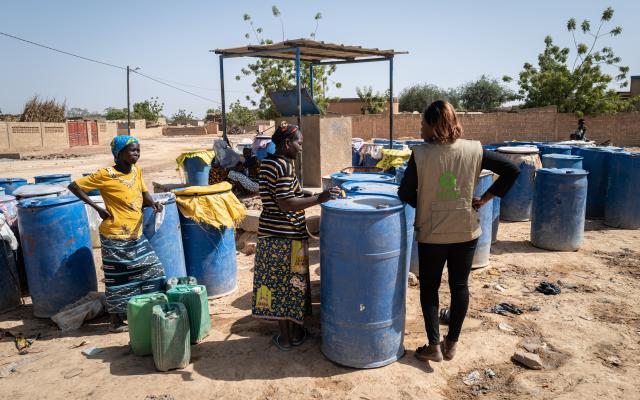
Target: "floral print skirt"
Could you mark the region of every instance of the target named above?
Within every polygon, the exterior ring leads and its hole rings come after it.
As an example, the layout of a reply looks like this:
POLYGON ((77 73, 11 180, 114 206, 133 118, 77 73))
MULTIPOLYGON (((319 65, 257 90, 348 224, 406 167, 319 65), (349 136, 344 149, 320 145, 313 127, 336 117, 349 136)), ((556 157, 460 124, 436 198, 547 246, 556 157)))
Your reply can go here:
POLYGON ((289 320, 302 325, 306 316, 311 314, 310 283, 308 249, 308 240, 297 240, 275 237, 258 237, 255 260, 252 311, 253 317, 277 320, 289 320))

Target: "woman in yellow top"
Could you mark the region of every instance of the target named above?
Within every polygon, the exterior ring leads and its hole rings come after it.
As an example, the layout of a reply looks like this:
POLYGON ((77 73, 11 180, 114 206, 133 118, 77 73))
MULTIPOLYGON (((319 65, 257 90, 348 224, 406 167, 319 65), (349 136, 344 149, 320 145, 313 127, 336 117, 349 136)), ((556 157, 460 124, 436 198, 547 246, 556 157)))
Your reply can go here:
POLYGON ((133 296, 162 290, 165 278, 164 269, 154 250, 142 233, 143 216, 142 207, 153 207, 156 212, 162 211, 162 204, 153 201, 143 181, 140 167, 136 164, 140 156, 140 146, 138 140, 130 136, 117 136, 110 143, 115 162, 115 166, 100 169, 91 175, 77 180, 69 185, 69 190, 97 211, 103 221, 100 226, 102 258, 105 278, 107 309, 111 317, 111 332, 123 332, 128 330, 121 315, 126 314, 128 300, 133 296), (99 190, 105 205, 105 209, 99 206, 85 193, 95 189, 99 190))

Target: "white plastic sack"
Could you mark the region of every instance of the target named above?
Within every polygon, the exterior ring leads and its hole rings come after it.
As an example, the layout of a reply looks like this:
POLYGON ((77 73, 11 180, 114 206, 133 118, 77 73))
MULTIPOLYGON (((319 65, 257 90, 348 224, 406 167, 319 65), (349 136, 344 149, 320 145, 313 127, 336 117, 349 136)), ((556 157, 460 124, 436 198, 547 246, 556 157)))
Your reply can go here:
POLYGON ((8 242, 12 250, 15 251, 18 249, 18 242, 10 226, 7 222, 4 214, 0 212, 0 240, 8 242))
MULTIPOLYGON (((85 207, 88 219, 89 226, 90 230, 90 234, 93 248, 100 248, 101 246, 99 228, 102 221, 101 217, 95 209, 87 204, 86 203, 85 207)), ((104 202, 101 196, 90 196, 91 200, 99 206, 104 208, 104 202)))
POLYGON ((88 321, 101 315, 104 313, 106 305, 106 299, 104 293, 90 292, 88 294, 76 302, 65 307, 51 318, 58 326, 63 331, 68 331, 75 330, 81 327, 84 321, 88 321))

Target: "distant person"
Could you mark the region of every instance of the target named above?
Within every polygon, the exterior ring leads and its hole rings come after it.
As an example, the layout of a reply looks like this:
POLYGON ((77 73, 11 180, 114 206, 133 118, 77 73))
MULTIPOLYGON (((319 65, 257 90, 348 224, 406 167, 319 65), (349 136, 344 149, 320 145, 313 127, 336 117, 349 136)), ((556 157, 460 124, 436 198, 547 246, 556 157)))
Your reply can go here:
POLYGON ((420 300, 429 344, 417 348, 415 356, 422 361, 440 361, 453 359, 463 323, 467 312, 469 300, 468 279, 481 230, 477 211, 495 196, 504 196, 519 176, 519 167, 498 153, 482 150, 480 142, 462 139, 462 128, 457 119, 454 108, 447 102, 435 101, 425 109, 422 121, 421 134, 426 144, 413 147, 413 152, 398 192, 399 198, 416 208, 415 226, 419 255, 420 300), (451 297, 449 331, 444 341, 440 344, 439 321, 439 289, 445 261, 447 266, 451 297), (482 169, 489 169, 500 176, 480 198, 474 198, 473 193, 482 169))
POLYGON ((152 207, 155 212, 161 212, 163 207, 159 202, 155 202, 149 193, 143 180, 141 170, 137 163, 140 156, 140 145, 136 138, 129 136, 115 136, 111 143, 111 149, 115 162, 114 166, 100 169, 91 175, 79 179, 70 184, 68 189, 83 201, 95 209, 103 220, 99 228, 100 234, 103 269, 105 278, 107 310, 111 318, 110 331, 115 332, 126 332, 128 328, 123 319, 127 311, 127 304, 130 298, 136 295, 158 292, 163 289, 165 278, 164 268, 147 239, 142 234, 143 216, 142 207, 152 207), (104 202, 105 208, 99 206, 85 193, 95 189, 99 190, 104 202))
POLYGON ((272 139, 276 147, 275 154, 269 154, 261 162, 259 179, 260 193, 263 209, 260 215, 254 273, 252 311, 254 317, 279 321, 280 332, 271 339, 280 350, 286 351, 305 342, 307 334, 303 326, 305 317, 311 313, 308 237, 304 209, 329 201, 340 193, 336 188, 314 195, 302 190, 296 175, 295 161, 302 150, 302 136, 297 126, 284 123, 274 133, 272 139))
POLYGON ((233 190, 235 194, 240 195, 247 193, 253 194, 257 194, 259 189, 257 180, 252 180, 247 176, 245 164, 245 159, 237 153, 223 140, 216 140, 213 145, 214 149, 215 157, 212 162, 208 180, 209 185, 213 185, 225 181, 227 181, 233 185, 233 190))
POLYGON ((584 119, 579 119, 578 122, 578 127, 576 131, 572 134, 570 136, 571 140, 576 140, 585 141, 587 140, 586 135, 587 129, 586 124, 584 119))

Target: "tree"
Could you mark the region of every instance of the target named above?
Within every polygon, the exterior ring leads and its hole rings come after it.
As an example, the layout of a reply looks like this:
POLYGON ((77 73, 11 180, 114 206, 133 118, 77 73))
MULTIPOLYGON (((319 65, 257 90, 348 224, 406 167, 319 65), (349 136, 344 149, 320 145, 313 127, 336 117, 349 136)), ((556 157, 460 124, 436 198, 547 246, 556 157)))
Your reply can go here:
POLYGON ((25 103, 23 112, 20 118, 20 122, 64 122, 65 118, 65 112, 66 106, 64 102, 59 103, 54 99, 41 100, 37 95, 35 95, 25 103))
POLYGON ((379 114, 385 111, 388 101, 388 90, 384 95, 379 92, 374 93, 372 86, 365 86, 361 88, 356 86, 356 92, 359 98, 367 104, 361 108, 362 114, 379 114))
POLYGON ((478 80, 466 83, 457 90, 460 94, 460 100, 463 108, 468 111, 490 111, 496 109, 506 102, 515 99, 515 94, 511 90, 504 86, 496 79, 492 79, 483 74, 478 80))
POLYGON ((185 124, 189 121, 194 119, 194 117, 192 113, 187 111, 183 109, 179 109, 177 112, 172 115, 171 119, 173 123, 181 124, 185 124))
POLYGON ((458 92, 454 89, 445 89, 432 84, 417 84, 402 90, 399 97, 399 110, 406 112, 423 112, 433 101, 440 100, 444 100, 450 102, 456 109, 460 109, 460 97, 458 92))
POLYGON ((151 97, 150 99, 140 102, 134 103, 132 113, 131 115, 132 119, 144 119, 150 122, 157 122, 158 118, 160 117, 164 107, 164 103, 160 103, 158 100, 158 97, 151 97))
POLYGON ((221 108, 217 107, 219 108, 213 108, 207 109, 205 116, 205 121, 220 121, 221 119, 222 113, 221 108))
MULTIPOLYGON (((280 116, 270 99, 269 93, 282 90, 290 90, 295 88, 295 62, 286 60, 260 59, 241 70, 243 76, 255 76, 252 86, 256 94, 260 96, 259 102, 254 100, 249 96, 245 97, 254 106, 258 107, 258 114, 261 118, 270 119, 280 116)), ((329 101, 328 92, 330 85, 340 89, 341 83, 332 81, 329 77, 336 71, 336 66, 314 66, 314 82, 313 87, 314 99, 323 114, 329 101)), ((250 15, 244 14, 243 19, 249 26, 253 35, 249 33, 244 34, 246 39, 254 38, 260 45, 273 44, 273 40, 262 37, 262 27, 256 27, 250 15)), ((312 85, 309 72, 309 63, 301 62, 301 86, 308 88, 312 85)), ((275 17, 280 18, 282 13, 275 6, 272 12, 275 17)), ((323 16, 318 12, 314 18, 316 22, 316 33, 319 21, 323 16)), ((240 80, 242 75, 238 75, 235 80, 240 80)), ((284 26, 281 19, 282 29, 284 35, 284 26)))
POLYGON ((87 108, 84 108, 72 107, 74 108, 69 108, 66 112, 66 117, 70 118, 79 117, 85 117, 91 114, 90 113, 87 108))
POLYGON ((555 45, 551 36, 545 37, 545 49, 538 57, 538 67, 534 67, 531 63, 525 63, 519 75, 519 98, 525 101, 523 107, 540 107, 555 104, 560 112, 575 112, 580 115, 613 112, 630 109, 639 99, 622 100, 614 89, 608 87, 614 81, 620 83, 620 88, 629 85, 626 79, 630 67, 620 65, 622 59, 616 56, 612 48, 607 46, 595 49, 602 37, 614 37, 622 34, 622 29, 619 25, 611 29, 603 29, 611 20, 615 12, 610 6, 602 13, 596 33, 592 32, 590 21, 586 19, 579 25, 586 42, 579 43, 576 34, 577 21, 573 18, 568 20, 567 29, 572 35, 575 54, 573 61, 569 61, 571 50, 555 45), (603 68, 616 71, 614 76, 609 72, 604 72, 603 68))
POLYGON ((119 108, 109 107, 104 110, 106 120, 120 120, 127 119, 127 109, 125 108, 119 108))
MULTIPOLYGON (((241 105, 239 101, 235 101, 237 102, 231 104, 229 113, 227 115, 227 120, 229 125, 233 128, 243 128, 247 126, 251 125, 255 123, 255 116, 253 112, 248 108, 241 105)), ((237 129, 233 129, 234 131, 237 129)))

